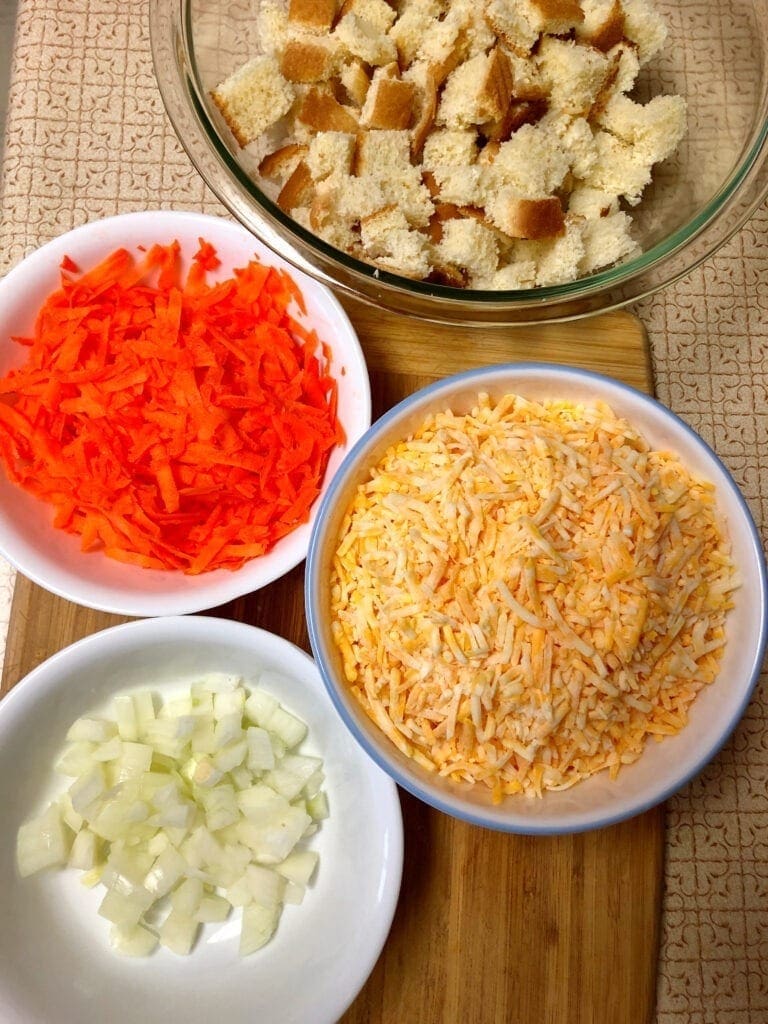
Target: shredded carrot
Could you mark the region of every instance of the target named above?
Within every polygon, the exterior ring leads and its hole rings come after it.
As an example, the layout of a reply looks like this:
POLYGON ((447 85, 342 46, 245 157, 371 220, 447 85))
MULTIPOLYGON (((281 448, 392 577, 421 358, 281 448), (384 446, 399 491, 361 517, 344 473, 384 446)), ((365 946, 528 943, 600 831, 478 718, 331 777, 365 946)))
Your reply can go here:
POLYGON ((320 490, 330 453, 345 437, 337 416, 337 384, 329 374, 329 346, 288 314, 291 301, 303 310, 303 295, 289 274, 253 261, 226 280, 208 284, 207 274, 220 265, 213 245, 200 238, 200 247, 183 282, 179 243, 148 246, 139 260, 122 248, 91 269, 81 271, 68 256, 61 262, 61 286, 42 304, 32 338, 14 338, 29 349, 26 363, 0 379, 0 459, 10 479, 54 507, 54 525, 81 535, 83 551, 100 550, 112 558, 142 566, 198 573, 219 568, 233 569, 271 549, 277 541, 305 521, 320 490))

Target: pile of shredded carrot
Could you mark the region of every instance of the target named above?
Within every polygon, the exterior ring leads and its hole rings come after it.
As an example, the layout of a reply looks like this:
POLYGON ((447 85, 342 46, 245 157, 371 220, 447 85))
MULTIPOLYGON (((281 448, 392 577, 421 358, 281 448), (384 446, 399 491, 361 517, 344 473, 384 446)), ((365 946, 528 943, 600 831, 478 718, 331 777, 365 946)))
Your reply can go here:
POLYGON ((138 258, 121 248, 84 273, 67 257, 61 265, 60 288, 48 297, 37 316, 33 337, 13 339, 29 347, 27 362, 0 379, 0 457, 10 479, 55 507, 55 526, 81 535, 83 551, 99 549, 112 558, 149 568, 182 570, 192 574, 220 568, 235 569, 270 550, 276 542, 306 520, 320 489, 331 450, 345 439, 336 415, 337 389, 329 371, 330 349, 287 312, 292 300, 304 311, 303 296, 289 274, 253 261, 225 281, 208 283, 209 272, 221 265, 212 246, 203 239, 186 276, 182 276, 179 243, 152 246, 138 258))

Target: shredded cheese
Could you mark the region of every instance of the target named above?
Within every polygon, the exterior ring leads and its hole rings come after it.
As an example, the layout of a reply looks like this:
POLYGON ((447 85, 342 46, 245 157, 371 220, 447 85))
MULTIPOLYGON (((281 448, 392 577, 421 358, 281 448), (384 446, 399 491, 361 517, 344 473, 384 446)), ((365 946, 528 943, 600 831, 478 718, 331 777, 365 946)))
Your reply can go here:
POLYGON ((392 446, 357 491, 342 525, 332 569, 332 626, 350 688, 372 719, 401 751, 440 775, 490 787, 497 802, 509 794, 561 790, 605 769, 612 777, 641 755, 647 737, 673 735, 685 726, 689 707, 700 689, 715 679, 725 640, 725 618, 738 582, 712 484, 692 477, 673 453, 651 450, 635 430, 603 403, 532 402, 510 394, 494 405, 483 393, 470 415, 434 414, 409 438, 392 446))

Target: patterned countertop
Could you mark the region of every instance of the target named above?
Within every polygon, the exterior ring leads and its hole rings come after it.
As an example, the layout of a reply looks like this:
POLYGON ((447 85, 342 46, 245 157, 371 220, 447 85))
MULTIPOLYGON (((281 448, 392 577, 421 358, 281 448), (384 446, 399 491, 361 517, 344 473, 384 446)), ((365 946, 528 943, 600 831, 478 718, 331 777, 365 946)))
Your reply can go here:
MULTIPOLYGON (((147 29, 146 0, 123 5, 112 0, 20 0, 0 210, 0 274, 42 242, 84 221, 125 211, 162 206, 223 212, 190 164, 169 127, 153 77, 147 29)), ((658 997, 658 1024, 757 1024, 768 1017, 768 695, 765 673, 746 715, 723 751, 696 780, 668 802, 664 916, 658 997)), ((768 207, 763 207, 747 226, 714 257, 682 281, 634 308, 649 330, 658 396, 713 444, 740 484, 765 539, 768 525, 768 265, 768 207)), ((0 566, 0 632, 5 636, 13 573, 0 566)))

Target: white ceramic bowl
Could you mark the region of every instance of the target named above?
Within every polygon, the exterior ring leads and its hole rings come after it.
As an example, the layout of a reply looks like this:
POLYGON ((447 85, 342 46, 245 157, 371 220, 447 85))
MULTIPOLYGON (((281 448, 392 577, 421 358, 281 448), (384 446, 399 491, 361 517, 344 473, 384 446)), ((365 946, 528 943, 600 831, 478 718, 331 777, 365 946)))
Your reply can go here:
POLYGON ((396 788, 352 739, 328 700, 313 661, 304 652, 273 634, 229 620, 192 616, 142 620, 99 632, 61 651, 32 672, 0 702, 0 874, 3 880, 3 926, 0 930, 0 1019, 5 1024, 74 1024, 101 1021, 111 1024, 166 1024, 167 1020, 192 1024, 268 1022, 272 1024, 334 1024, 368 978, 388 934, 399 891, 402 863, 402 824, 396 788), (51 871, 20 880, 15 865, 15 837, 19 825, 65 788, 67 780, 53 775, 52 765, 72 721, 85 712, 108 711, 114 693, 148 686, 166 696, 208 671, 233 672, 251 680, 260 666, 288 677, 284 692, 274 694, 308 724, 310 731, 302 749, 323 758, 330 812, 312 842, 320 857, 317 877, 300 906, 286 906, 274 938, 261 951, 240 960, 235 937, 210 924, 188 958, 161 950, 142 960, 123 959, 109 950, 109 924, 96 913, 103 890, 85 890, 76 871, 51 871))
MULTIPOLYGON (((137 246, 178 239, 187 260, 196 252, 200 236, 214 244, 222 265, 209 279, 223 279, 255 256, 263 263, 286 268, 298 282, 306 300, 307 316, 295 316, 333 346, 331 372, 338 382, 338 414, 347 436, 346 446, 333 450, 326 473, 325 488, 348 449, 370 424, 370 391, 367 369, 358 338, 342 307, 328 289, 292 268, 239 225, 224 219, 187 212, 152 211, 126 214, 86 224, 51 241, 29 256, 0 281, 0 374, 24 361, 26 350, 9 339, 31 333, 36 313, 47 296, 58 286, 60 261, 66 254, 87 269, 121 245, 135 253, 137 246)), ((305 558, 311 529, 311 520, 280 540, 267 555, 249 561, 239 571, 216 570, 195 576, 129 566, 96 552, 82 553, 79 538, 52 527, 52 508, 12 484, 0 471, 0 552, 30 579, 53 592, 79 604, 119 614, 138 616, 185 613, 211 608, 258 589, 289 571, 305 558)))
POLYGON ((403 787, 444 812, 476 824, 517 833, 568 833, 604 826, 629 817, 660 803, 702 769, 728 737, 747 705, 760 670, 768 632, 768 590, 765 564, 759 537, 743 497, 720 460, 688 426, 657 401, 617 381, 589 372, 543 364, 518 364, 482 368, 445 379, 410 396, 377 421, 346 458, 323 501, 313 533, 307 562, 306 609, 312 647, 327 689, 347 725, 368 753, 403 787), (449 408, 460 413, 469 411, 481 390, 497 398, 512 392, 530 398, 603 399, 638 430, 652 446, 676 451, 687 468, 716 484, 718 506, 728 523, 734 560, 743 580, 727 622, 727 644, 717 680, 697 695, 685 730, 661 743, 650 742, 637 762, 623 768, 614 782, 603 772, 562 792, 547 792, 541 800, 512 795, 495 806, 487 788, 452 782, 422 768, 401 753, 366 715, 344 681, 340 658, 330 632, 330 566, 342 517, 356 488, 389 445, 421 424, 429 412, 449 408))

